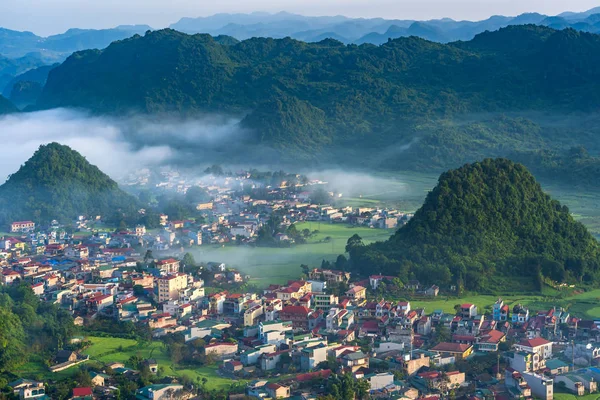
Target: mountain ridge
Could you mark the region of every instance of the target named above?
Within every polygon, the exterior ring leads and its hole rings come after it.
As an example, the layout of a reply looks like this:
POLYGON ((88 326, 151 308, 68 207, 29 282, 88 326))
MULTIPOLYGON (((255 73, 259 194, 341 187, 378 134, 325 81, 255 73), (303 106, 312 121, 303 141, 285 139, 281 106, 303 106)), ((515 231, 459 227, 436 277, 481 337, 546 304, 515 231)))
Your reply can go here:
POLYGON ((323 144, 347 143, 365 138, 378 141, 382 131, 391 139, 412 142, 399 127, 409 121, 472 113, 519 110, 590 111, 600 108, 600 36, 571 30, 556 31, 549 28, 527 25, 481 34, 471 41, 440 44, 413 37, 392 40, 380 46, 366 45, 346 45, 330 39, 315 43, 300 42, 292 39, 253 38, 237 43, 220 44, 211 36, 202 34, 190 35, 171 30, 155 31, 113 43, 105 51, 91 50, 76 53, 51 72, 38 103, 39 108, 82 107, 99 113, 142 112, 173 112, 185 115, 199 112, 248 113, 241 126, 255 130, 255 138, 276 149, 291 146, 309 152, 321 149, 323 144), (305 141, 307 132, 319 127, 315 135, 322 139, 305 141), (298 135, 285 134, 291 126, 298 135))

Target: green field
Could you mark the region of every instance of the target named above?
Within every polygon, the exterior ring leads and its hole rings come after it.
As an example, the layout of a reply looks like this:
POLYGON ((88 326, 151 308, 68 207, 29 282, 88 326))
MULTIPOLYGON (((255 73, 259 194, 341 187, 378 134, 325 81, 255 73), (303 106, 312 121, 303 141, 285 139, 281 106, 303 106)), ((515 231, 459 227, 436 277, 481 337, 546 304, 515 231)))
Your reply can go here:
POLYGON ((230 379, 222 377, 218 375, 216 366, 209 366, 190 369, 190 368, 173 365, 162 343, 157 341, 149 343, 139 343, 135 340, 118 338, 88 337, 87 339, 93 344, 82 352, 89 355, 90 359, 101 363, 118 362, 127 362, 131 356, 137 355, 145 359, 150 358, 154 358, 158 363, 160 367, 164 368, 164 374, 171 376, 187 376, 196 382, 196 377, 205 377, 209 380, 206 385, 209 390, 220 390, 229 388, 234 381, 230 379))
POLYGON ((576 396, 572 394, 564 393, 560 393, 554 392, 554 399, 557 400, 596 400, 600 399, 600 394, 596 393, 597 394, 590 394, 582 396, 576 396))
POLYGON ((356 233, 362 237, 365 243, 387 240, 394 230, 371 229, 360 227, 351 227, 347 225, 312 222, 304 222, 296 225, 298 230, 308 229, 313 231, 318 229, 319 233, 309 239, 309 243, 288 248, 272 248, 229 245, 225 246, 203 246, 193 252, 196 262, 203 262, 220 261, 237 268, 242 272, 251 276, 251 282, 261 287, 265 287, 272 283, 279 284, 287 282, 287 280, 299 278, 302 272, 300 265, 306 264, 312 267, 319 267, 322 260, 335 261, 338 255, 345 253, 345 246, 349 237, 356 233), (328 236, 330 240, 325 241, 328 236))
MULTIPOLYGON (((538 295, 540 296, 516 295, 501 296, 505 303, 512 307, 517 304, 522 304, 528 307, 531 311, 548 310, 554 306, 565 308, 572 314, 578 317, 585 318, 600 318, 600 289, 596 289, 588 292, 561 297, 538 295)), ((434 300, 419 300, 411 301, 411 308, 425 308, 427 314, 439 309, 449 313, 454 313, 454 306, 457 304, 470 303, 475 304, 478 308, 479 312, 484 312, 486 307, 491 307, 499 296, 485 295, 474 295, 456 298, 440 296, 434 300)))

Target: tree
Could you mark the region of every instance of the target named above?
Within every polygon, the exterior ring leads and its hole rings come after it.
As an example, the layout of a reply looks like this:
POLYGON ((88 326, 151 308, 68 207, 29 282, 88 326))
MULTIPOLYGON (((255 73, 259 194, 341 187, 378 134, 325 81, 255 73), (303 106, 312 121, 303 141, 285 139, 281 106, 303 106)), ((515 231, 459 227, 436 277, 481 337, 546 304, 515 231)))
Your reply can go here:
POLYGON ((184 267, 192 267, 196 266, 196 262, 193 255, 191 253, 187 252, 184 256, 182 260, 182 263, 184 267))
POLYGON ((451 338, 451 337, 450 333, 446 327, 446 326, 442 324, 438 324, 435 329, 435 333, 433 339, 434 343, 449 342, 451 338))
POLYGON ((199 203, 205 203, 211 200, 211 197, 205 189, 198 186, 193 186, 187 190, 185 197, 188 202, 196 204, 199 203))
POLYGON ((148 263, 150 260, 154 260, 153 254, 151 249, 148 249, 145 254, 144 259, 144 263, 148 263))
POLYGON ((327 191, 321 187, 319 187, 313 191, 310 196, 311 203, 314 204, 318 204, 322 205, 327 204, 331 202, 331 197, 327 191))
POLYGON ((133 288, 133 292, 136 297, 140 297, 145 295, 145 290, 143 286, 138 284, 135 284, 133 288))
POLYGON ((362 239, 358 234, 355 234, 349 238, 346 245, 345 250, 347 253, 351 254, 356 248, 364 246, 362 239))

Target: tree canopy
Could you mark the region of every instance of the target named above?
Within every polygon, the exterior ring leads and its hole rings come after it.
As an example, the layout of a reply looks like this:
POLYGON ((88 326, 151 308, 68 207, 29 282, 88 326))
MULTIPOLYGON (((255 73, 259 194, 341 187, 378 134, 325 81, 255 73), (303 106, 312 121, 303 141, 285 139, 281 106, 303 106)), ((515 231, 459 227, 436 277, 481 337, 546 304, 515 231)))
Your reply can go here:
POLYGON ((396 275, 402 280, 417 278, 426 283, 466 285, 465 288, 479 290, 490 286, 496 277, 511 277, 515 280, 538 283, 542 276, 561 282, 585 281, 592 282, 600 278, 600 258, 598 243, 581 223, 575 221, 567 208, 548 196, 525 167, 505 159, 487 159, 442 174, 437 185, 428 195, 423 205, 409 222, 387 241, 365 246, 360 244, 359 238, 350 238, 347 248, 351 257, 351 265, 357 272, 372 273, 377 271, 389 275, 396 275))
POLYGON ((39 223, 47 223, 54 219, 65 222, 70 221, 80 215, 96 216, 100 215, 106 220, 118 223, 123 220, 134 223, 146 217, 138 212, 142 207, 137 199, 119 189, 117 183, 90 163, 77 152, 66 146, 55 143, 50 143, 39 148, 29 160, 0 187, 0 222, 7 223, 13 220, 31 219, 39 223))

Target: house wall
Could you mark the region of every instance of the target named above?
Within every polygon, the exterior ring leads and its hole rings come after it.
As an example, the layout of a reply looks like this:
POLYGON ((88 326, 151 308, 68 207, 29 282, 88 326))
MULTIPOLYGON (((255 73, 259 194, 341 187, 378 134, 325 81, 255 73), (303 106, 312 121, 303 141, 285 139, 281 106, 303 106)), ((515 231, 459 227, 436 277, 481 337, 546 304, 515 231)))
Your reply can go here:
POLYGON ((531 373, 525 372, 521 373, 523 377, 531 388, 533 395, 542 399, 547 400, 553 400, 553 380, 549 378, 544 377, 540 375, 531 373))

